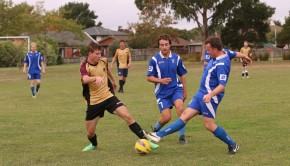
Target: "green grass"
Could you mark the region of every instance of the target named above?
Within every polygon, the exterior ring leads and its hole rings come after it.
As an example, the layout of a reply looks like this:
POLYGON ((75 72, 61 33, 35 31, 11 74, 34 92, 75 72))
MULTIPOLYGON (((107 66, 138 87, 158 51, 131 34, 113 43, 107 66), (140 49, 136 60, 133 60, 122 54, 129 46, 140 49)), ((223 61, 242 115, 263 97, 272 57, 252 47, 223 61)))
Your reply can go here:
MULTIPOLYGON (((168 136, 160 142, 160 149, 152 152, 145 156, 139 156, 134 150, 134 143, 139 139, 131 133, 125 122, 117 117, 106 113, 97 126, 97 132, 99 144, 99 149, 85 153, 80 151, 88 144, 86 136, 84 121, 86 107, 81 96, 82 90, 80 81, 79 64, 73 64, 48 67, 47 74, 43 77, 39 96, 36 100, 31 97, 29 85, 25 75, 17 68, 0 68, 0 75, 0 165, 8 166, 13 165, 119 165, 200 165, 204 166, 221 165, 290 165, 290 140, 290 116, 289 112, 290 106, 289 102, 290 62, 256 62, 249 69, 250 79, 241 80, 241 64, 233 62, 231 74, 223 101, 219 107, 216 122, 225 128, 231 137, 240 144, 241 148, 237 155, 227 155, 227 146, 216 138, 209 132, 204 129, 201 118, 197 117, 189 122, 187 126, 187 137, 189 144, 182 146, 178 144, 177 133, 168 136)), ((125 94, 116 94, 124 102, 133 116, 144 129, 149 130, 159 117, 158 111, 154 95, 153 85, 146 81, 147 62, 134 62, 125 86, 125 94)), ((197 90, 203 69, 201 63, 190 63, 184 63, 189 72, 187 76, 188 88, 188 98, 185 102, 185 106, 197 90)), ((117 80, 115 67, 113 71, 117 80)), ((174 110, 174 119, 177 118, 174 110)))

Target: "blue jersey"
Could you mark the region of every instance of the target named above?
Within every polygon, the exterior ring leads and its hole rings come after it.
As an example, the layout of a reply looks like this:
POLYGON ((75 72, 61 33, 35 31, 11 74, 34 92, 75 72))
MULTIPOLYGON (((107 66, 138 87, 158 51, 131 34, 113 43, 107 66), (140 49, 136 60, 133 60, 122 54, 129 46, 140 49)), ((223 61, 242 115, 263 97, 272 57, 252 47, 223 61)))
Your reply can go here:
MULTIPOLYGON (((227 86, 226 85, 226 84, 228 80, 230 72, 231 64, 230 60, 236 56, 236 52, 230 51, 225 49, 223 50, 225 54, 216 58, 211 59, 205 70, 204 70, 200 84, 200 88, 195 96, 202 99, 204 96, 212 91, 219 85, 227 86)), ((216 96, 212 97, 213 101, 218 104, 222 99, 224 95, 224 91, 222 92, 216 96)))
POLYGON ((179 55, 176 54, 171 52, 168 58, 166 58, 160 53, 152 57, 149 63, 148 68, 147 76, 153 76, 160 79, 165 78, 171 78, 172 80, 169 84, 165 85, 160 83, 155 83, 155 96, 159 95, 166 96, 170 94, 175 91, 178 87, 182 87, 182 85, 178 77, 178 76, 182 76, 187 73, 187 71, 182 62, 182 60, 179 55))
POLYGON ((42 56, 41 53, 36 51, 33 54, 30 50, 30 52, 28 52, 24 60, 25 61, 23 62, 28 64, 28 72, 29 74, 33 74, 40 73, 41 71, 41 62, 43 62, 44 61, 42 56))
MULTIPOLYGON (((236 57, 236 52, 228 50, 229 49, 223 49, 224 52, 227 53, 230 59, 231 60, 236 57)), ((210 63, 208 62, 212 59, 206 50, 205 54, 205 58, 204 61, 210 63)), ((207 66, 204 66, 204 70, 205 70, 207 66)))

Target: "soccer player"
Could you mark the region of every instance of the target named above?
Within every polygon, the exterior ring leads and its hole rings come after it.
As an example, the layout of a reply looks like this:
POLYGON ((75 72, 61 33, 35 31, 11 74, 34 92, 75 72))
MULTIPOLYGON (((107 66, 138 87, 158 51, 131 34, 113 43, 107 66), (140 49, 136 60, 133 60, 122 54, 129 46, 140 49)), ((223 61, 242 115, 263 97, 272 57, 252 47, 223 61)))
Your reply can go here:
POLYGON ((117 66, 118 68, 119 84, 119 88, 118 92, 120 93, 124 93, 124 92, 123 88, 126 81, 126 77, 128 76, 128 70, 131 66, 131 60, 132 62, 131 53, 129 49, 130 48, 126 48, 126 44, 124 40, 120 40, 119 44, 120 46, 121 47, 117 49, 111 63, 111 68, 117 59, 119 66, 117 66))
MULTIPOLYGON (((244 41, 244 47, 241 48, 240 52, 249 57, 253 56, 252 55, 252 51, 250 47, 248 46, 248 42, 246 41, 244 41)), ((250 78, 248 72, 247 67, 247 63, 245 63, 245 62, 241 60, 243 68, 242 74, 242 78, 245 78, 246 75, 246 78, 250 78)))
MULTIPOLYGON (((160 50, 160 52, 154 56, 153 56, 148 65, 147 80, 150 82, 155 83, 155 94, 159 110, 161 114, 161 118, 157 121, 155 126, 153 127, 153 131, 156 132, 158 131, 166 124, 171 120, 171 112, 170 108, 174 105, 178 116, 182 115, 183 109, 183 102, 187 97, 186 83, 186 79, 185 75, 187 71, 184 66, 180 57, 180 56, 170 51, 171 39, 166 35, 161 35, 158 39, 158 43, 160 50)), ((179 134, 179 144, 187 144, 185 137, 185 127, 180 129, 179 134)))
POLYGON ((165 136, 175 132, 179 130, 185 126, 188 121, 197 115, 202 115, 202 118, 205 128, 211 132, 219 139, 228 145, 228 154, 234 154, 239 150, 239 145, 234 141, 231 138, 222 127, 217 125, 214 120, 216 114, 217 108, 221 101, 224 95, 224 90, 229 77, 231 66, 230 59, 234 57, 245 59, 249 63, 251 63, 251 59, 247 56, 238 52, 234 52, 227 50, 222 50, 222 43, 219 37, 209 37, 205 42, 207 50, 212 59, 211 59, 202 76, 199 89, 188 105, 186 109, 182 114, 179 119, 172 123, 168 126, 161 130, 157 132, 149 133, 144 131, 145 136, 153 141, 158 142, 165 136))
MULTIPOLYGON (((132 132, 136 134, 140 138, 145 138, 142 129, 139 125, 133 118, 130 114, 127 109, 124 105, 117 97, 113 95, 108 86, 108 75, 109 71, 108 66, 108 60, 101 56, 102 47, 96 43, 92 42, 88 45, 87 50, 88 56, 86 61, 81 64, 80 71, 81 75, 81 79, 83 86, 83 95, 86 102, 87 103, 86 120, 87 137, 91 144, 85 147, 82 151, 87 151, 92 150, 96 148, 98 143, 97 141, 97 137, 95 132, 97 123, 104 115, 105 110, 112 114, 114 114, 125 120, 132 132)), ((159 147, 158 145, 151 143, 151 148, 155 149, 159 147)), ((112 76, 112 82, 115 82, 112 76)))
POLYGON ((37 47, 36 43, 32 42, 30 46, 30 50, 27 54, 24 60, 24 62, 23 73, 26 74, 26 69, 28 65, 28 80, 30 80, 30 86, 33 99, 34 97, 35 99, 40 89, 41 77, 41 73, 44 74, 45 74, 45 69, 44 60, 40 52, 36 51, 37 47), (36 82, 36 91, 35 88, 35 80, 36 82))

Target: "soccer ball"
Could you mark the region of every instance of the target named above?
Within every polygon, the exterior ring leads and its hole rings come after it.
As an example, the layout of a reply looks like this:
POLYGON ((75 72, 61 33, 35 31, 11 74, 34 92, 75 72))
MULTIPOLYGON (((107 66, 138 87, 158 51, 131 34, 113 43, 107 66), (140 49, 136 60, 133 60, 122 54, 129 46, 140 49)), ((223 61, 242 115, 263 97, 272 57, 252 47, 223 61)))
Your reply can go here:
POLYGON ((135 144, 135 148, 136 152, 142 155, 148 154, 150 150, 151 150, 149 141, 148 141, 145 139, 142 139, 138 140, 135 144))

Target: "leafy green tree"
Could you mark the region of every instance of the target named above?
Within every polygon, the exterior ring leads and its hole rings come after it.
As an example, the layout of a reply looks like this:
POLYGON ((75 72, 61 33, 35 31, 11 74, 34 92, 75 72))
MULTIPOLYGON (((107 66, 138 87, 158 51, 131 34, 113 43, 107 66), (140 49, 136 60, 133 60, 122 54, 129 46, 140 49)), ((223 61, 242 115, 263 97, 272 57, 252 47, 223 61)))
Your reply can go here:
POLYGON ((103 24, 100 22, 99 21, 96 25, 95 19, 99 18, 98 17, 95 13, 94 11, 89 10, 89 5, 88 3, 76 2, 70 2, 61 7, 60 8, 59 12, 61 13, 64 18, 69 19, 75 20, 77 23, 82 25, 86 28, 92 27, 95 26, 100 26, 103 24))
POLYGON ((173 17, 170 12, 166 11, 166 9, 164 3, 160 0, 147 0, 144 5, 147 7, 143 9, 140 14, 139 18, 140 22, 129 24, 129 30, 132 32, 136 32, 130 35, 131 39, 135 40, 135 46, 131 42, 132 49, 133 47, 137 48, 141 48, 144 47, 144 41, 146 42, 147 48, 153 48, 158 46, 157 40, 158 36, 162 34, 166 34, 170 36, 173 40, 177 39, 178 35, 177 31, 170 27, 170 25, 176 24, 176 23, 173 17))
POLYGON ((21 50, 14 44, 10 41, 8 41, 2 42, 4 41, 0 42, 0 67, 15 67, 19 61, 20 53, 21 55, 21 50))
POLYGON ((231 15, 224 20, 227 22, 221 32, 221 36, 223 44, 233 49, 239 49, 243 45, 243 41, 246 40, 256 45, 261 45, 262 42, 266 42, 267 40, 266 34, 270 31, 269 22, 269 18, 274 14, 275 8, 269 7, 264 3, 260 3, 259 0, 246 0, 242 1, 239 1, 234 8, 230 11, 231 15))
POLYGON ((286 45, 284 44, 288 45, 289 48, 290 40, 290 15, 287 19, 286 17, 285 24, 282 26, 283 28, 279 34, 278 32, 277 40, 279 45, 286 45))

